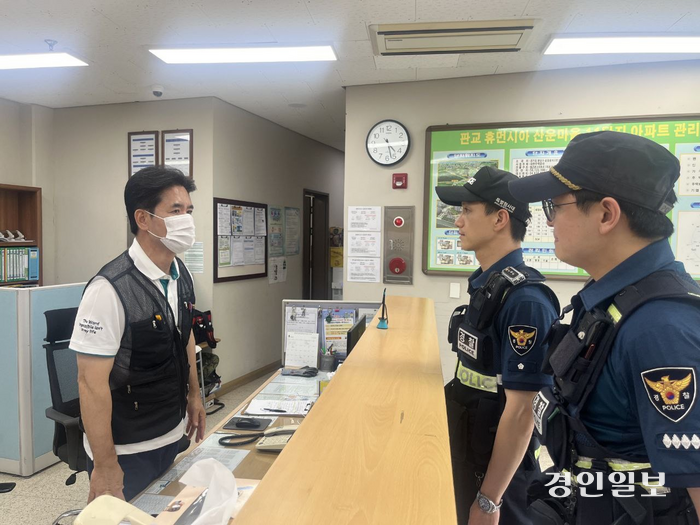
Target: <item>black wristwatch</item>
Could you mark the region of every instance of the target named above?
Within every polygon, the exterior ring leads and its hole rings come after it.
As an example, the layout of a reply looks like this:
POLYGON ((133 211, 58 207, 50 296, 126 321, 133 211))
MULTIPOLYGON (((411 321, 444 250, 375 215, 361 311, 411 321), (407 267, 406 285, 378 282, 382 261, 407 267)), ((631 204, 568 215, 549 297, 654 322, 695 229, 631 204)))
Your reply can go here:
POLYGON ((476 498, 477 505, 479 506, 480 510, 487 514, 492 514, 498 511, 501 507, 503 502, 496 504, 491 500, 479 491, 478 490, 476 498))

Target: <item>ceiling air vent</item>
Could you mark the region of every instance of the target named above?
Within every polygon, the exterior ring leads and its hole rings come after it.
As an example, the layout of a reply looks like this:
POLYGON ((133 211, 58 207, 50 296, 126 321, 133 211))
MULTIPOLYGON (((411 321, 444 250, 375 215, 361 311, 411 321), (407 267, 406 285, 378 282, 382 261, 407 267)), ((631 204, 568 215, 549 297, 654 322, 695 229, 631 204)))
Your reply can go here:
POLYGON ((534 19, 521 20, 423 23, 370 25, 369 28, 375 55, 389 56, 394 55, 416 55, 470 53, 515 52, 521 50, 534 26, 534 19))

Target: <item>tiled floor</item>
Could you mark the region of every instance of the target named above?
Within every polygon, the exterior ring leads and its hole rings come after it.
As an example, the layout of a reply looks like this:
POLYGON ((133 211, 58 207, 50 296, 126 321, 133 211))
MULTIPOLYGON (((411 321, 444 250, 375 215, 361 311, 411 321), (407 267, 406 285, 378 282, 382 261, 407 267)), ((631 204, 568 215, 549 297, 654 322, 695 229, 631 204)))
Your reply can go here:
MULTIPOLYGON (((60 514, 71 509, 79 509, 85 506, 89 488, 88 478, 85 472, 78 475, 76 483, 70 486, 64 485, 71 472, 64 463, 59 463, 27 478, 0 473, 0 482, 16 482, 16 487, 12 492, 0 495, 0 525, 51 525, 60 514)), ((270 377, 267 375, 242 386, 220 398, 227 405, 215 414, 207 417, 207 429, 212 428, 217 424, 266 380, 270 377)), ((73 523, 73 518, 65 518, 59 523, 66 525, 73 523)))

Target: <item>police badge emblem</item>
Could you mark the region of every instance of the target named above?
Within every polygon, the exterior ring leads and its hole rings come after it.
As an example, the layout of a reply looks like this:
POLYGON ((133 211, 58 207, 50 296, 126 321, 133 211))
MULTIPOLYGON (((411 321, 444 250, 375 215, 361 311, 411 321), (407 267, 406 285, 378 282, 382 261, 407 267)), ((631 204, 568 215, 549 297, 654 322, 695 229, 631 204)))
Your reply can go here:
POLYGON ((647 370, 640 373, 650 401, 659 413, 673 422, 677 422, 684 418, 694 405, 696 394, 696 380, 694 367, 668 367, 647 370))
POLYGON ((510 345, 517 354, 521 356, 525 355, 533 348, 537 338, 537 328, 535 327, 524 325, 512 325, 508 327, 510 345))

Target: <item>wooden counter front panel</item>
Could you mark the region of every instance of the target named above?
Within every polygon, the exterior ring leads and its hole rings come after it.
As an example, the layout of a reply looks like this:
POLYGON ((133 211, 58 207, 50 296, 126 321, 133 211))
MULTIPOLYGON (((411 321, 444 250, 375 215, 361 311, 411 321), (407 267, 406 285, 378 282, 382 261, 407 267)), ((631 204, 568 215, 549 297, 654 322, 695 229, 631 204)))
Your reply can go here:
POLYGON ((388 330, 378 330, 374 321, 333 379, 289 444, 274 463, 236 520, 236 525, 257 524, 431 524, 456 524, 447 424, 433 303, 427 299, 392 297, 387 299, 390 315, 388 330))

